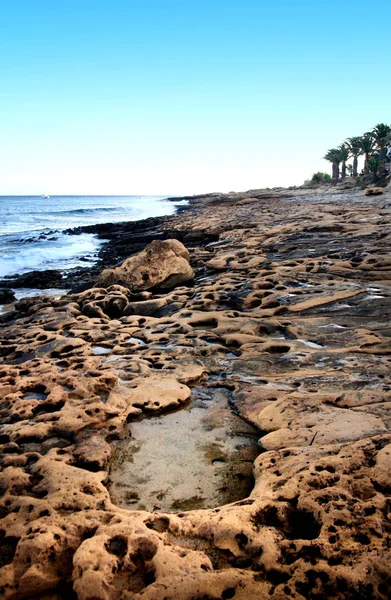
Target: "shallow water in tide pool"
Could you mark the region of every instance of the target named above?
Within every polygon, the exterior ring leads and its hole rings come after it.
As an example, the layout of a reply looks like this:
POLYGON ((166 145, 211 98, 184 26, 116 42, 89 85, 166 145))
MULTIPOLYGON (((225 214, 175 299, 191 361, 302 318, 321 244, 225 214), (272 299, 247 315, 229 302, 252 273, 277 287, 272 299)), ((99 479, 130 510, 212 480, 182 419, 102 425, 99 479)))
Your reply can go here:
POLYGON ((115 444, 110 470, 108 488, 113 502, 123 508, 165 512, 212 508, 246 498, 253 488, 252 464, 261 449, 257 443, 261 432, 233 413, 229 405, 229 391, 222 389, 193 388, 189 406, 180 411, 131 423, 129 427, 130 437, 115 444))

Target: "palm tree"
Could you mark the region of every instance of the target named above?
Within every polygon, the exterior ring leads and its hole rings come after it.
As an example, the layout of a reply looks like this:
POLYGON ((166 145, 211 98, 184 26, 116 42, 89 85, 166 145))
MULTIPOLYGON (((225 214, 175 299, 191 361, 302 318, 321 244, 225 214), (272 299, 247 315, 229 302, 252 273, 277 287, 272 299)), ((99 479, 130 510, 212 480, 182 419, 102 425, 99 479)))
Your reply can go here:
POLYGON ((387 150, 386 157, 388 164, 388 173, 391 174, 391 132, 387 135, 386 144, 387 150))
POLYGON ((372 174, 373 178, 373 183, 377 183, 377 182, 379 175, 379 170, 382 164, 382 160, 380 156, 380 153, 376 153, 370 157, 368 161, 368 166, 369 170, 372 174))
POLYGON ((380 155, 380 159, 383 163, 386 159, 386 146, 389 136, 391 132, 391 127, 385 124, 377 124, 373 129, 371 133, 374 140, 379 150, 380 155))
POLYGON ((344 144, 341 144, 338 149, 339 150, 339 154, 342 164, 341 176, 343 181, 346 177, 346 161, 348 160, 350 156, 350 152, 348 146, 344 144))
POLYGON ((368 162, 374 148, 375 142, 370 132, 367 132, 360 138, 361 150, 365 157, 364 164, 364 173, 368 175, 369 171, 368 162))
POLYGON ((341 161, 340 150, 341 149, 335 148, 328 150, 328 151, 323 158, 328 161, 332 163, 332 180, 337 181, 339 177, 339 166, 341 161))
POLYGON ((345 143, 349 150, 350 154, 353 158, 353 171, 352 173, 353 177, 357 177, 358 165, 358 156, 362 155, 361 139, 358 135, 354 137, 351 137, 347 139, 345 143))

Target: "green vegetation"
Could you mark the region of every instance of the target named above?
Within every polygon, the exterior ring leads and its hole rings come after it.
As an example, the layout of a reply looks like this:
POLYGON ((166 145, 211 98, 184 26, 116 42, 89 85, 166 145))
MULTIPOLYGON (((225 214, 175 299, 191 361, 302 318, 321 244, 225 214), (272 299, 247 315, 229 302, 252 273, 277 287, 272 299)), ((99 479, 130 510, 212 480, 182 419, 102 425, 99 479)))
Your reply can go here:
POLYGON ((318 172, 313 174, 312 179, 308 182, 311 184, 317 184, 326 183, 331 181, 331 177, 329 174, 322 172, 318 172))
MULTIPOLYGON (((346 162, 353 157, 353 163, 348 169, 352 177, 358 179, 357 184, 366 186, 369 183, 374 183, 380 185, 384 185, 390 177, 390 158, 391 160, 390 151, 386 149, 391 145, 391 126, 382 123, 375 126, 370 132, 366 132, 361 136, 350 137, 338 147, 328 150, 323 158, 331 163, 332 167, 332 182, 345 181, 347 168, 346 162), (358 174, 358 156, 364 156, 364 168, 361 174, 358 174)), ((326 180, 318 177, 325 174, 319 173, 315 173, 310 183, 322 183, 326 180)))

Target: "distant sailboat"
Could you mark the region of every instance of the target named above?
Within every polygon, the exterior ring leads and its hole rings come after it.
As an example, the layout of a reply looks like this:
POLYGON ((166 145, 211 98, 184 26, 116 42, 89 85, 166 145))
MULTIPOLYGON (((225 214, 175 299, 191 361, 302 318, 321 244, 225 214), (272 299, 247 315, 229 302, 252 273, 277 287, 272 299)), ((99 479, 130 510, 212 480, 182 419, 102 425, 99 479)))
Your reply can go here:
POLYGON ((44 194, 40 197, 43 199, 50 199, 50 196, 46 194, 44 194))

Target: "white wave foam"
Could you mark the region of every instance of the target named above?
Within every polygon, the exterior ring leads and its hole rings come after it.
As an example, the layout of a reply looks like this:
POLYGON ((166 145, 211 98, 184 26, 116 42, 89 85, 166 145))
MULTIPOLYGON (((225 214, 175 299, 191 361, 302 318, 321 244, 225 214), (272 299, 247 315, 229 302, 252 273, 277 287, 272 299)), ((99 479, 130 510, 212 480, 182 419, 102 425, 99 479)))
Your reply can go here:
POLYGON ((92 258, 101 243, 93 235, 87 234, 77 236, 59 235, 57 240, 45 240, 19 246, 11 252, 4 254, 0 257, 0 277, 4 277, 8 275, 19 274, 34 270, 58 269, 62 270, 77 266, 86 266, 85 262, 79 259, 85 257, 92 258))

